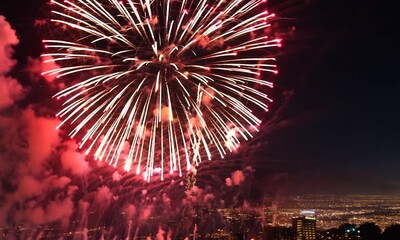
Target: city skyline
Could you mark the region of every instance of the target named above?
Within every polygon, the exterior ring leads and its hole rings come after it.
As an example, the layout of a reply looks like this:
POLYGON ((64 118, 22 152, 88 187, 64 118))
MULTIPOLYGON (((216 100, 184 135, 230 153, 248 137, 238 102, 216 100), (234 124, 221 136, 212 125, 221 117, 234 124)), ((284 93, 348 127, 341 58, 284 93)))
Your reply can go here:
MULTIPOLYGON (((321 238, 321 234, 329 234, 329 232, 344 226, 357 229, 367 223, 375 223, 382 231, 395 224, 400 225, 400 217, 398 213, 400 209, 400 201, 398 197, 387 198, 383 199, 377 196, 349 195, 345 196, 323 195, 304 195, 293 198, 280 199, 280 207, 276 207, 277 203, 267 200, 263 203, 250 203, 245 207, 233 209, 229 208, 216 208, 206 205, 193 206, 195 213, 191 221, 195 224, 199 218, 207 218, 213 222, 214 227, 205 229, 198 228, 196 234, 199 239, 206 236, 216 239, 224 239, 233 234, 244 233, 247 240, 252 236, 256 239, 269 239, 264 235, 271 236, 283 236, 285 240, 296 239, 296 221, 309 221, 314 222, 314 237, 318 236, 318 239, 330 239, 328 238, 321 238), (276 221, 274 214, 277 214, 276 221)), ((82 236, 86 234, 92 236, 101 235, 105 228, 100 226, 77 231, 63 232, 51 225, 43 225, 34 227, 21 225, 13 229, 2 228, 3 234, 18 231, 21 237, 40 232, 49 236, 82 236)), ((181 222, 186 221, 186 217, 191 218, 191 214, 180 219, 173 218, 169 219, 162 216, 152 216, 144 223, 149 226, 162 226, 167 228, 175 225, 180 226, 181 222)), ((137 239, 146 239, 147 235, 143 233, 137 239)), ((72 220, 73 224, 79 225, 79 220, 72 220)), ((179 228, 173 228, 174 230, 179 232, 179 228)), ((314 239, 310 234, 308 239, 314 239)), ((121 212, 121 216, 127 213, 121 212)))

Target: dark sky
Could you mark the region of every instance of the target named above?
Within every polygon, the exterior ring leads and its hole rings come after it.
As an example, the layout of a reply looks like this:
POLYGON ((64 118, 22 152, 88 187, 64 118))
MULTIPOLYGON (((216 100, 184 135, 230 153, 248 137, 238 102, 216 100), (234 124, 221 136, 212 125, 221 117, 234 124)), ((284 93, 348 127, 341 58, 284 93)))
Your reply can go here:
MULTIPOLYGON (((277 186, 284 185, 288 191, 307 192, 348 193, 400 193, 400 137, 398 97, 400 88, 399 81, 398 41, 395 37, 397 31, 395 7, 375 1, 339 0, 321 0, 295 1, 269 0, 269 5, 278 16, 276 28, 286 32, 288 28, 295 27, 293 33, 288 35, 278 59, 280 73, 276 81, 276 110, 284 91, 293 90, 293 94, 288 105, 280 114, 282 120, 275 130, 266 135, 267 147, 257 150, 255 156, 265 159, 264 164, 256 163, 256 177, 277 186)), ((9 0, 0 2, 0 14, 5 16, 17 32, 21 44, 16 49, 16 56, 22 64, 29 55, 37 57, 40 52, 40 35, 33 30, 33 22, 44 14, 44 0, 9 0)))
MULTIPOLYGON (((400 193, 400 137, 398 95, 400 88, 399 79, 398 40, 395 36, 398 27, 395 23, 395 13, 392 6, 374 1, 348 1, 312 0, 282 11, 285 24, 296 26, 295 37, 286 43, 286 53, 280 59, 280 77, 277 81, 277 86, 281 83, 284 89, 294 89, 294 95, 286 111, 287 119, 287 127, 274 132, 270 138, 270 153, 273 157, 290 165, 288 172, 289 185, 300 192, 308 192, 400 193)), ((271 5, 279 5, 283 1, 270 1, 271 5)))

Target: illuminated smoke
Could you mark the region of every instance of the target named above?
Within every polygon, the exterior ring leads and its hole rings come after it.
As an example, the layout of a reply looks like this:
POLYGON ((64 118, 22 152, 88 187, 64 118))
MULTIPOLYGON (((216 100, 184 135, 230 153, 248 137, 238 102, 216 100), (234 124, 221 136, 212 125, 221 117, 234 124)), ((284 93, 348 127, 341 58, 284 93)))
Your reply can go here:
POLYGON ((12 58, 13 51, 12 46, 18 45, 19 41, 14 30, 12 29, 10 24, 6 20, 3 16, 0 16, 0 110, 8 107, 14 104, 15 101, 21 99, 23 96, 24 91, 22 86, 18 82, 17 80, 13 78, 8 76, 9 71, 13 68, 16 63, 12 58))
POLYGON ((238 170, 234 172, 233 172, 231 176, 231 178, 226 178, 226 186, 230 187, 236 185, 240 185, 245 180, 245 176, 243 172, 243 171, 238 170))

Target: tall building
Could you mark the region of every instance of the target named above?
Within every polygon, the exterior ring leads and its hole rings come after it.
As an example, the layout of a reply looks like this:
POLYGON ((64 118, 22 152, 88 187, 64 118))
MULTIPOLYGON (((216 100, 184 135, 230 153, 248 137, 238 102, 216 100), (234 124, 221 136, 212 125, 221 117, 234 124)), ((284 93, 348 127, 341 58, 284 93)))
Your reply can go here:
POLYGON ((311 211, 303 211, 301 217, 297 217, 292 219, 292 224, 295 235, 295 240, 316 240, 316 221, 315 212, 311 211))

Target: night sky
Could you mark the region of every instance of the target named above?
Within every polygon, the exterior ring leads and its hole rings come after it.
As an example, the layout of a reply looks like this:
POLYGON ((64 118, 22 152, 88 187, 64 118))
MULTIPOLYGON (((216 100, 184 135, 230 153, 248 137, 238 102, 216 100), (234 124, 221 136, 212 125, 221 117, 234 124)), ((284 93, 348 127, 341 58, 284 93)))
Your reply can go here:
POLYGON ((275 159, 287 162, 291 169, 288 173, 292 187, 300 192, 371 193, 400 193, 400 149, 399 127, 400 117, 398 104, 399 78, 398 41, 396 35, 395 13, 389 4, 382 4, 375 1, 318 1, 314 0, 287 11, 283 10, 284 20, 296 27, 295 37, 286 44, 287 54, 280 59, 280 77, 277 81, 278 86, 282 82, 283 88, 293 89, 294 95, 287 109, 287 126, 273 133, 270 142, 270 152, 275 159))
MULTIPOLYGON (((397 31, 395 7, 375 1, 320 0, 296 1, 269 0, 270 9, 279 15, 274 25, 274 30, 285 32, 283 46, 278 56, 279 74, 276 79, 274 96, 276 100, 272 108, 271 115, 276 114, 279 120, 273 128, 257 140, 265 144, 254 152, 255 179, 266 182, 266 185, 287 193, 400 193, 400 137, 398 97, 400 88, 399 79, 398 41, 395 37, 397 31), (292 92, 285 108, 277 111, 283 102, 283 95, 292 92)), ((44 1, 20 0, 15 1, 3 0, 0 4, 0 12, 17 32, 20 43, 16 48, 15 56, 19 63, 13 72, 14 76, 24 76, 22 70, 28 56, 37 57, 41 51, 41 33, 36 32, 33 27, 34 21, 46 15, 44 1)), ((30 86, 42 94, 32 94, 31 99, 23 101, 19 104, 45 101, 46 91, 40 92, 41 86, 30 86)), ((27 86, 31 82, 22 80, 23 85, 27 86)))

